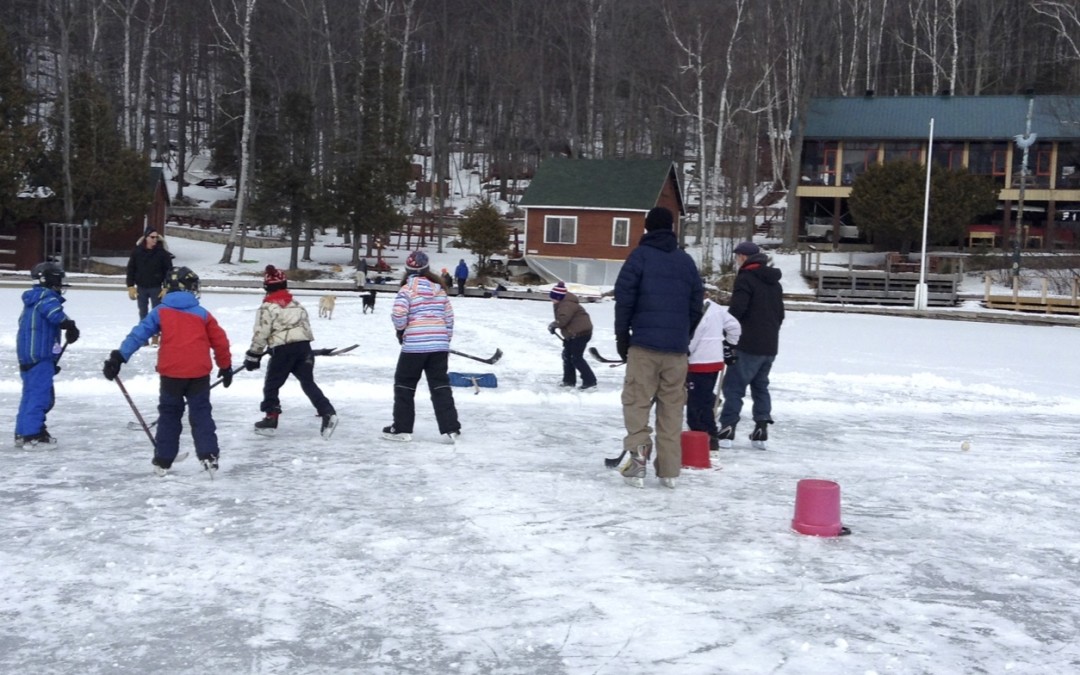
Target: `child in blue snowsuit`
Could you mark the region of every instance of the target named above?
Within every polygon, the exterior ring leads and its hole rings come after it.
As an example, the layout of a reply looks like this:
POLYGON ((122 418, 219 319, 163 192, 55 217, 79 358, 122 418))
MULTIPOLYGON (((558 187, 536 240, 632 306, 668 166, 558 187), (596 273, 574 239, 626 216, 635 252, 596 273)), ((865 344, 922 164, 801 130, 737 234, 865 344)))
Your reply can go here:
POLYGON ((53 384, 54 375, 61 371, 57 363, 63 350, 60 341, 60 334, 63 330, 66 343, 71 344, 77 341, 80 333, 74 321, 63 312, 64 299, 61 294, 65 273, 58 263, 46 262, 33 266, 32 276, 39 284, 22 294, 23 309, 19 319, 17 338, 17 354, 22 382, 22 394, 16 420, 15 447, 53 445, 57 441, 46 430, 46 415, 52 409, 55 398, 53 384))

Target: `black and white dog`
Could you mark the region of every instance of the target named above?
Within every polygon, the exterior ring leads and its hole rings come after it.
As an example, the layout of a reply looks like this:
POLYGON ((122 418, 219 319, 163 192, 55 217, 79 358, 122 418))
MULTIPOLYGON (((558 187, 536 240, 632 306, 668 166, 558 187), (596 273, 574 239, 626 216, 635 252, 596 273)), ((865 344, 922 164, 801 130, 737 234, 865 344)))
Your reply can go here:
POLYGON ((370 311, 373 313, 375 308, 376 294, 375 290, 369 290, 361 294, 362 302, 362 312, 366 314, 370 311))

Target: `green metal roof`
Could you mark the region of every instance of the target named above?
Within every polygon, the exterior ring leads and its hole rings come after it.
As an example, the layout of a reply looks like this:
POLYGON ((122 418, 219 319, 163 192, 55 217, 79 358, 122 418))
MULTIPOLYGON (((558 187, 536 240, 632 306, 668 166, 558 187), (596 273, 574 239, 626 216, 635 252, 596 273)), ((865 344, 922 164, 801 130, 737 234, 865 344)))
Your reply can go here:
MULTIPOLYGON (((882 97, 832 97, 811 99, 807 113, 805 135, 807 139, 837 140, 850 139, 878 140, 897 139, 925 139, 929 132, 929 120, 934 118, 934 139, 981 140, 1010 139, 1025 132, 1029 98, 1025 96, 941 96, 882 97)), ((1035 95, 1031 130, 1042 140, 1080 140, 1080 96, 1043 96, 1035 95)))
MULTIPOLYGON (((618 209, 646 211, 655 206, 670 174, 680 191, 672 161, 666 160, 638 159, 575 159, 555 158, 542 161, 520 202, 522 207, 569 207, 618 209)), ((679 193, 680 211, 682 210, 682 195, 679 193)))

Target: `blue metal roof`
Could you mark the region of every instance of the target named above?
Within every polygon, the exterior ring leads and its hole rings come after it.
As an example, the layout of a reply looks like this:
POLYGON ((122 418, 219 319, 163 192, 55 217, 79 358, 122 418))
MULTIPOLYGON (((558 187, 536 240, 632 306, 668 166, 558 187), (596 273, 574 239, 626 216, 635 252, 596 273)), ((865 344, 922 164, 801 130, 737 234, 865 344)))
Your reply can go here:
MULTIPOLYGON (((829 97, 812 99, 807 110, 805 138, 828 140, 861 139, 865 140, 924 139, 928 136, 930 119, 934 118, 934 134, 936 139, 976 140, 1004 140, 1025 133, 1029 96, 943 96, 882 97, 829 97)), ((1031 130, 1042 140, 1080 140, 1080 96, 1035 96, 1031 130)))

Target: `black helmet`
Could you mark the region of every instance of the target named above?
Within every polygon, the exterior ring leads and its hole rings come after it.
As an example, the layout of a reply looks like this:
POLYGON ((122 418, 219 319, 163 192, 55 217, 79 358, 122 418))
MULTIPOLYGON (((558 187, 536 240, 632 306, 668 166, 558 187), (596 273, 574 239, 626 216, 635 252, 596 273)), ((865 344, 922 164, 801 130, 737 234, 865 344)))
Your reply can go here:
POLYGON ((171 268, 165 280, 164 285, 168 292, 177 291, 189 291, 194 293, 198 292, 199 286, 199 276, 187 267, 171 268))
POLYGON ((31 270, 31 275, 33 279, 38 280, 39 284, 47 288, 59 290, 62 287, 67 285, 63 283, 65 276, 65 272, 60 264, 52 261, 47 261, 36 264, 31 270))

